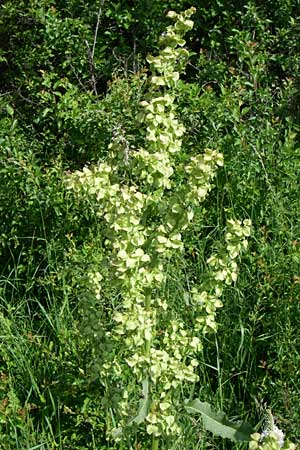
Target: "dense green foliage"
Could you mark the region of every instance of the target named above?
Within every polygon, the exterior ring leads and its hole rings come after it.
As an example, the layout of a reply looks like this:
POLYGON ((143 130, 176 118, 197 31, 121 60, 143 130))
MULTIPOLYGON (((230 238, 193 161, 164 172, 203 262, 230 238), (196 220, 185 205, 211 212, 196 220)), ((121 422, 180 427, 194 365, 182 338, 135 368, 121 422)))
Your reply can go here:
MULTIPOLYGON (((88 288, 87 274, 98 270, 107 254, 104 242, 108 235, 107 223, 95 215, 95 201, 83 202, 70 191, 67 181, 75 171, 101 163, 114 163, 115 182, 126 185, 139 182, 140 172, 128 170, 127 159, 138 160, 138 149, 144 146, 147 125, 141 124, 142 101, 151 101, 150 71, 146 55, 158 55, 158 38, 168 25, 167 10, 181 11, 194 5, 188 1, 111 1, 51 0, 9 1, 2 1, 0 13, 0 65, 2 74, 0 92, 0 449, 80 449, 128 448, 143 450, 150 447, 139 430, 132 441, 121 444, 110 439, 106 432, 114 419, 106 413, 120 401, 117 390, 112 395, 101 377, 106 354, 116 352, 107 336, 121 301, 120 286, 115 279, 107 279, 103 286, 105 305, 88 288)), ((221 251, 226 222, 231 218, 252 220, 252 229, 247 253, 242 256, 237 281, 225 289, 222 298, 223 308, 217 312, 218 332, 205 334, 202 349, 197 352, 197 381, 192 389, 182 386, 181 398, 195 397, 225 411, 228 416, 260 424, 265 403, 273 412, 277 424, 291 440, 299 440, 300 359, 299 324, 300 262, 300 221, 299 217, 300 141, 299 129, 300 6, 297 0, 235 2, 223 0, 198 1, 193 28, 186 37, 190 52, 185 71, 173 87, 174 111, 185 129, 180 149, 173 162, 179 187, 185 184, 184 167, 208 148, 223 154, 224 166, 218 169, 213 188, 200 206, 194 205, 194 224, 185 230, 184 251, 164 262, 164 295, 178 317, 191 309, 191 286, 202 283, 209 255, 221 251)), ((165 449, 225 449, 238 448, 233 442, 219 440, 203 430, 202 422, 183 414, 181 437, 164 439, 165 449)), ((157 209, 146 212, 155 224, 157 209)))

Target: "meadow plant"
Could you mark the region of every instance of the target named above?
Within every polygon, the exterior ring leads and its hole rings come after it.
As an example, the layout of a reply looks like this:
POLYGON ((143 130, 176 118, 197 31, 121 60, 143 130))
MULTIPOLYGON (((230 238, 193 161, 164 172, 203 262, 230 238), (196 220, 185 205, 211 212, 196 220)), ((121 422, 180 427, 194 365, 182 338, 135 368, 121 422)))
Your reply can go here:
MULTIPOLYGON (((204 215, 200 206, 212 188, 217 169, 223 165, 223 155, 216 149, 208 148, 190 155, 185 152, 181 141, 186 129, 176 116, 176 86, 189 56, 183 37, 194 25, 190 18, 196 8, 191 8, 180 14, 170 11, 167 16, 175 22, 160 38, 162 49, 159 55, 147 57, 152 73, 148 95, 142 103, 142 122, 146 130, 143 149, 127 149, 120 163, 120 154, 125 149, 115 140, 111 142, 107 160, 75 172, 67 177, 68 187, 74 191, 82 201, 94 201, 95 213, 104 225, 103 255, 98 267, 88 274, 88 283, 93 294, 99 301, 105 311, 102 324, 108 345, 99 376, 107 392, 107 425, 109 436, 122 440, 139 431, 152 437, 152 450, 159 448, 159 438, 181 434, 180 413, 183 409, 182 386, 199 382, 197 353, 202 350, 202 338, 205 333, 217 330, 216 312, 222 305, 221 298, 224 287, 237 281, 237 259, 243 249, 247 248, 247 237, 250 233, 250 220, 228 219, 224 250, 212 254, 207 261, 208 272, 206 278, 189 287, 188 292, 192 313, 180 313, 168 300, 164 294, 168 282, 167 269, 178 254, 184 259, 184 232, 204 215), (118 304, 111 307, 105 293, 108 284, 112 284, 118 293, 118 304)), ((176 302, 184 302, 181 297, 176 302)))

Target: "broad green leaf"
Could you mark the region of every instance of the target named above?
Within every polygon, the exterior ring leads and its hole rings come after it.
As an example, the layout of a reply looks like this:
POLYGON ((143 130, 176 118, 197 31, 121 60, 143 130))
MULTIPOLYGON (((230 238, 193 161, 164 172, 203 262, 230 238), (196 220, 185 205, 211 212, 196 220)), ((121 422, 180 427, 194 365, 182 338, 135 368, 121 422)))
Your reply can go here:
POLYGON ((251 441, 251 434, 255 432, 252 427, 248 423, 240 421, 238 422, 233 422, 227 419, 223 412, 217 412, 213 410, 210 404, 206 402, 202 402, 198 399, 194 399, 191 403, 186 404, 186 409, 188 413, 193 414, 201 414, 203 422, 204 428, 209 431, 216 435, 221 437, 230 439, 235 442, 240 441, 251 441))

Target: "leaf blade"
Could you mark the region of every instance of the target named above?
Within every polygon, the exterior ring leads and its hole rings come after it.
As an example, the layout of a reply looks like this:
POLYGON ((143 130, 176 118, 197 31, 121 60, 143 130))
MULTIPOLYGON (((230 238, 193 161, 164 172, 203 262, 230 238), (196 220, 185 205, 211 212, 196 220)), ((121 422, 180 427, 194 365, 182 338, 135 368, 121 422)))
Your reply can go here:
POLYGON ((251 439, 251 435, 254 431, 251 425, 245 422, 239 421, 240 422, 235 422, 228 420, 223 412, 218 412, 214 411, 210 404, 206 402, 202 402, 198 399, 196 399, 191 402, 185 405, 185 407, 188 413, 193 414, 201 414, 204 428, 214 434, 223 438, 227 438, 235 442, 241 441, 245 441, 249 442, 251 439))

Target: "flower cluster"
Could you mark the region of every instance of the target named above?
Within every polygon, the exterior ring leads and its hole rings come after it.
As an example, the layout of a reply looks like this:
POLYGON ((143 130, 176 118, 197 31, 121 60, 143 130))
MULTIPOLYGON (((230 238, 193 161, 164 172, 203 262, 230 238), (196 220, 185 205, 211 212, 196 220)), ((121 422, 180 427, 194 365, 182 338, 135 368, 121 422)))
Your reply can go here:
POLYGON ((285 436, 282 430, 275 424, 273 416, 271 411, 267 410, 266 412, 264 429, 261 434, 255 432, 251 437, 252 439, 249 445, 249 450, 278 450, 282 449, 287 450, 296 450, 296 445, 284 439, 285 436))
POLYGON ((196 205, 201 202, 206 198, 208 193, 213 187, 212 181, 216 174, 217 167, 223 165, 223 155, 215 150, 207 148, 204 153, 191 158, 191 162, 187 165, 186 170, 193 182, 191 186, 186 193, 186 198, 190 204, 196 205))
POLYGON ((248 218, 242 222, 238 220, 230 219, 227 223, 227 231, 225 236, 226 244, 226 248, 223 254, 215 253, 207 260, 209 270, 208 279, 205 284, 201 285, 199 289, 193 287, 191 294, 191 302, 195 312, 196 319, 195 330, 201 331, 205 333, 211 330, 216 331, 217 327, 215 318, 217 309, 223 306, 220 299, 224 289, 224 285, 230 285, 237 280, 237 264, 236 260, 242 250, 247 248, 247 242, 246 237, 250 236, 251 222, 248 218))

